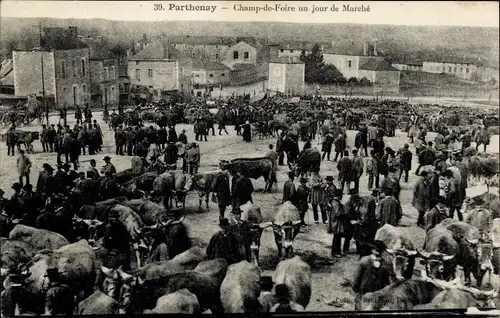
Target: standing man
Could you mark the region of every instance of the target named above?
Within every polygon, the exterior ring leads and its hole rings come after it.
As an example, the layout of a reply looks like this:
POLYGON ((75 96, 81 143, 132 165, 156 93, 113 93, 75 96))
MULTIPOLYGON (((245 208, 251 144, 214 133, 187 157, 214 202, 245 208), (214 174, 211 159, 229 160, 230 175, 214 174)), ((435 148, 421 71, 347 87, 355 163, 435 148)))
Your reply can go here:
POLYGON ((58 315, 66 315, 68 316, 73 315, 73 312, 75 305, 74 295, 72 291, 67 285, 62 283, 60 275, 58 268, 47 268, 47 277, 49 281, 49 288, 46 294, 45 303, 45 315, 57 316, 58 315))
POLYGON ((222 218, 219 225, 221 230, 212 236, 206 250, 207 259, 212 260, 220 258, 225 259, 229 265, 238 262, 237 258, 237 254, 238 250, 237 241, 233 233, 229 231, 230 226, 228 218, 222 218))
POLYGON ((341 240, 344 234, 346 223, 349 222, 347 213, 346 212, 344 206, 341 202, 343 193, 341 189, 333 189, 333 199, 330 203, 330 210, 328 230, 328 234, 333 234, 333 238, 331 252, 332 257, 337 258, 341 258, 341 240))
POLYGON ((326 158, 328 162, 330 159, 332 147, 334 140, 333 134, 329 131, 323 136, 322 147, 322 153, 323 151, 322 157, 322 161, 326 160, 324 159, 326 158))
POLYGON ((219 173, 214 180, 211 186, 213 191, 216 196, 220 214, 219 221, 223 219, 225 213, 226 207, 231 205, 231 196, 229 180, 229 172, 224 170, 219 172, 219 173))
POLYGON ((114 166, 111 162, 111 158, 109 156, 105 156, 103 159, 105 163, 101 171, 102 174, 106 174, 108 172, 112 175, 116 173, 117 172, 115 167, 114 166))
POLYGON ((285 183, 283 187, 283 193, 282 204, 286 202, 286 201, 290 201, 292 204, 296 205, 296 190, 294 182, 295 177, 295 173, 293 171, 289 171, 291 172, 288 172, 288 178, 289 178, 285 183))
POLYGON ((120 126, 116 128, 115 135, 116 155, 124 155, 123 146, 125 145, 126 139, 125 133, 123 131, 122 125, 120 125, 120 126))
POLYGON ((305 215, 307 212, 309 207, 308 204, 308 198, 310 193, 310 189, 306 186, 308 180, 304 177, 300 177, 300 184, 297 189, 296 193, 296 197, 297 207, 299 211, 301 220, 301 224, 302 226, 306 226, 305 219, 305 215))
POLYGON ((341 183, 341 190, 343 191, 346 184, 347 182, 347 190, 349 191, 350 187, 350 183, 351 183, 354 172, 353 162, 350 157, 349 159, 349 154, 347 150, 345 150, 343 156, 339 161, 337 165, 338 173, 338 179, 341 183))
POLYGON ((382 188, 392 189, 392 195, 395 199, 399 201, 399 199, 401 188, 399 181, 397 177, 397 169, 391 166, 388 170, 388 175, 384 179, 382 182, 381 187, 382 188))
POLYGON ((6 143, 8 150, 8 155, 14 156, 15 154, 16 137, 15 132, 15 127, 13 126, 11 126, 7 132, 6 135, 6 143))
POLYGON ((96 168, 96 163, 95 159, 91 159, 90 162, 90 166, 87 170, 87 176, 92 179, 94 180, 98 180, 100 176, 100 175, 97 169, 96 168))
POLYGON ((376 219, 380 222, 382 226, 386 224, 389 224, 393 226, 398 226, 401 220, 403 214, 400 202, 392 196, 393 192, 392 188, 385 188, 383 189, 385 196, 380 202, 376 210, 376 219))
POLYGON ((357 148, 352 150, 353 158, 353 167, 354 187, 358 192, 359 190, 359 181, 361 176, 362 176, 364 168, 364 163, 363 158, 358 156, 358 152, 357 148))
POLYGON ((267 191, 271 192, 271 186, 273 183, 277 183, 276 173, 277 169, 277 165, 278 155, 274 150, 274 146, 271 144, 269 144, 269 150, 267 154, 266 153, 266 157, 271 159, 273 164, 272 169, 271 176, 269 181, 266 185, 264 190, 264 194, 267 191))
POLYGON ((48 132, 48 130, 45 123, 44 125, 43 123, 42 128, 42 129, 40 137, 42 145, 43 152, 49 152, 49 147, 47 138, 48 132))
POLYGON ((413 197, 412 206, 417 209, 418 213, 419 213, 418 217, 417 226, 424 227, 424 217, 425 213, 429 210, 430 206, 430 201, 431 189, 430 178, 427 171, 422 171, 420 174, 420 178, 415 186, 413 193, 413 197))
POLYGON ((236 175, 236 180, 234 184, 233 191, 233 209, 247 203, 249 201, 253 203, 252 195, 254 188, 251 180, 238 171, 236 175))
POLYGON ((457 180, 453 175, 453 172, 450 170, 446 170, 443 174, 447 182, 446 195, 446 199, 448 204, 449 212, 449 218, 454 219, 454 213, 456 210, 459 221, 463 221, 463 217, 460 209, 463 203, 462 193, 461 188, 461 180, 457 180))
POLYGON ((198 169, 201 158, 200 157, 200 150, 197 144, 198 143, 193 143, 189 146, 191 147, 186 147, 185 156, 185 160, 187 164, 188 174, 192 175, 196 174, 198 169))
POLYGON ((334 161, 337 161, 340 153, 340 158, 342 159, 345 154, 346 144, 346 140, 343 134, 339 134, 336 140, 335 141, 335 152, 336 152, 335 156, 334 161))
POLYGON ((409 145, 405 144, 403 150, 401 154, 400 162, 401 172, 398 179, 400 180, 404 172, 405 176, 405 183, 408 183, 409 173, 409 171, 411 171, 412 158, 412 154, 410 150, 409 149, 409 145))
POLYGON ((26 184, 30 184, 30 169, 32 164, 31 161, 27 155, 26 157, 24 150, 20 149, 20 154, 18 158, 17 159, 17 166, 19 178, 19 182, 22 187, 23 183, 23 177, 27 178, 26 179, 26 184))

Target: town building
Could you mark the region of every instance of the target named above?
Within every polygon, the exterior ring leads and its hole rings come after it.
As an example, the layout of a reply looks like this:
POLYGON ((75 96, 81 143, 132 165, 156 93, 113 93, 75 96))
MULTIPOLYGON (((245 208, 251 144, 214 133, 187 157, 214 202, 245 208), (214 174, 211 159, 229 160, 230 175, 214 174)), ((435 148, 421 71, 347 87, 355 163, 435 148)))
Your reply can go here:
POLYGON ((423 64, 422 61, 414 60, 404 60, 404 59, 400 61, 393 61, 391 64, 393 67, 401 71, 422 71, 423 64))
POLYGON ((223 64, 215 62, 205 61, 207 62, 199 61, 194 61, 192 65, 192 82, 194 89, 204 85, 226 85, 230 83, 230 68, 223 64))
POLYGON ((428 60, 423 61, 422 71, 430 73, 443 73, 455 76, 465 80, 474 80, 476 76, 477 70, 476 61, 472 59, 468 58, 447 57, 442 59, 428 60))
POLYGON ((492 82, 496 84, 499 84, 500 74, 498 62, 494 63, 490 61, 480 61, 477 66, 476 74, 475 79, 476 81, 485 83, 488 82, 492 82))
POLYGON ((33 49, 13 51, 13 66, 15 95, 22 96, 36 95, 40 96, 45 95, 46 100, 50 100, 58 106, 74 107, 78 105, 82 106, 90 102, 90 68, 89 64, 90 54, 88 47, 78 39, 76 27, 69 27, 68 30, 60 28, 44 28, 39 47, 33 49))
POLYGON ((91 83, 91 103, 92 107, 113 106, 117 106, 119 102, 118 65, 118 59, 108 50, 107 46, 102 37, 94 38, 82 38, 80 40, 88 46, 90 53, 91 83))
POLYGON ((255 65, 257 62, 257 48, 243 41, 241 41, 231 46, 230 46, 224 54, 224 59, 223 57, 222 63, 232 69, 235 64, 248 64, 255 65))
POLYGON ((272 92, 280 92, 286 94, 303 94, 304 91, 305 65, 300 59, 292 57, 281 57, 270 61, 269 66, 269 81, 268 89, 272 92))
POLYGON ((382 92, 380 93, 384 94, 388 93, 399 94, 400 75, 400 71, 396 68, 392 67, 390 63, 384 59, 380 59, 370 58, 359 67, 359 71, 358 75, 360 79, 365 78, 369 80, 373 85, 373 92, 376 93, 382 92))

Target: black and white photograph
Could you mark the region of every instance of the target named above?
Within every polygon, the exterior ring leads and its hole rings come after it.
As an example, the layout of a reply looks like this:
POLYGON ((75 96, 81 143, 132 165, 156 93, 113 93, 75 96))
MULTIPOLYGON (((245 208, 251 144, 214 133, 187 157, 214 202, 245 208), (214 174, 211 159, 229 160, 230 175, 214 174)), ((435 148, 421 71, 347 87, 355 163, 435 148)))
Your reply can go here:
POLYGON ((26 1, 0 1, 0 155, 1 317, 26 316, 168 314, 226 314, 303 313, 309 316, 372 314, 500 316, 499 60, 500 50, 499 1, 432 2, 428 1, 26 1))

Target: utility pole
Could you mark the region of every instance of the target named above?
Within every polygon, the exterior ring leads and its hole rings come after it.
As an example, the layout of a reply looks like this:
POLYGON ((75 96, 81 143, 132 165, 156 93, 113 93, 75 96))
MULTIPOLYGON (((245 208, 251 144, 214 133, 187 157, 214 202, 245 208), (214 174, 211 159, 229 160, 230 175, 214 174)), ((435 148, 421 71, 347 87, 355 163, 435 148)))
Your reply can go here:
POLYGON ((45 112, 45 114, 47 125, 49 125, 49 112, 48 107, 46 103, 45 95, 44 74, 44 63, 43 56, 44 52, 42 40, 42 25, 40 21, 38 28, 39 30, 39 43, 41 59, 40 64, 41 62, 41 71, 42 91, 42 98, 43 108, 45 112))

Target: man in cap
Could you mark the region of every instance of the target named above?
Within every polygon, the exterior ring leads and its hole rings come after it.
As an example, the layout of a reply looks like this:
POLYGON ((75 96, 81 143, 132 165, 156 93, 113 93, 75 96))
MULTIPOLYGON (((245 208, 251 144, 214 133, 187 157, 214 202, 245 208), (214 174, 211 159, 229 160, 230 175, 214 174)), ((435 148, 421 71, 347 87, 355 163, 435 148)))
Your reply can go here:
POLYGON ((306 226, 305 220, 305 215, 307 212, 309 208, 308 202, 308 198, 311 191, 307 186, 307 181, 309 180, 305 177, 300 177, 299 181, 300 183, 301 184, 297 187, 296 196, 295 194, 296 200, 296 205, 299 211, 301 220, 301 224, 302 226, 306 226))
POLYGON ((288 179, 285 183, 283 187, 283 194, 282 203, 288 201, 292 202, 292 204, 296 205, 295 199, 296 190, 294 182, 295 177, 295 173, 293 171, 289 171, 291 172, 288 172, 288 179))
POLYGON ((448 217, 448 211, 447 202, 446 198, 442 196, 437 196, 437 202, 430 210, 426 212, 424 217, 425 221, 423 223, 427 232, 433 228, 442 221, 448 217))
POLYGON ((119 193, 119 189, 118 184, 115 179, 112 173, 109 170, 105 172, 104 176, 105 177, 100 180, 100 195, 102 199, 107 199, 116 197, 119 193))
POLYGON ((96 161, 95 159, 91 159, 90 162, 90 166, 87 170, 87 177, 92 179, 94 180, 98 180, 100 176, 100 175, 97 169, 96 168, 96 161))
POLYGON ((247 221, 242 220, 241 217, 242 211, 240 207, 233 207, 232 213, 233 217, 230 221, 230 230, 234 235, 237 241, 238 245, 238 257, 239 261, 245 260, 250 262, 251 258, 251 253, 250 248, 251 242, 250 231, 250 227, 247 221))
POLYGON ((112 175, 116 173, 117 172, 115 167, 114 166, 111 162, 111 158, 109 156, 105 156, 103 159, 105 163, 101 171, 101 173, 105 174, 108 172, 110 172, 112 175))
POLYGON ((73 311, 75 306, 74 294, 72 290, 66 285, 61 282, 60 274, 57 268, 48 268, 46 275, 49 281, 49 288, 46 294, 45 301, 45 315, 73 315, 73 311))
POLYGON ((42 145, 43 152, 48 152, 49 150, 49 146, 47 140, 47 136, 48 130, 46 124, 43 124, 42 126, 42 130, 40 136, 40 138, 42 145))
POLYGON ((10 216, 14 219, 19 219, 22 215, 22 202, 21 195, 22 185, 17 182, 13 184, 11 188, 15 191, 13 195, 11 197, 9 201, 9 210, 12 215, 10 216))
POLYGON ((354 189, 358 190, 359 192, 359 181, 361 176, 362 176, 364 168, 364 162, 362 157, 358 156, 358 150, 353 148, 352 152, 353 156, 352 160, 353 166, 353 172, 354 189))
POLYGON ((392 189, 392 195, 395 199, 399 201, 399 199, 401 188, 399 181, 397 177, 397 169, 394 167, 389 167, 388 171, 388 175, 384 178, 381 184, 381 187, 384 188, 392 189))
POLYGON ((334 178, 333 176, 326 176, 325 181, 326 181, 325 194, 325 207, 327 211, 331 208, 331 204, 335 197, 335 190, 337 189, 335 185, 333 184, 334 178))
POLYGON ((220 226, 221 230, 212 236, 206 250, 207 258, 210 260, 221 258, 225 259, 229 264, 233 264, 239 262, 238 253, 238 243, 233 233, 229 231, 230 226, 228 218, 222 218, 220 221, 220 226))
POLYGON ((42 166, 43 169, 39 174, 36 186, 36 192, 39 193, 45 186, 45 184, 50 174, 48 172, 51 167, 50 166, 48 163, 44 163, 42 166))
POLYGON ((15 126, 11 126, 7 132, 6 133, 6 143, 8 150, 8 155, 14 156, 15 154, 16 139, 15 126))
POLYGON ((269 312, 273 305, 273 296, 272 292, 273 286, 274 285, 271 276, 261 276, 260 281, 261 292, 259 296, 259 302, 261 305, 264 312, 269 312))
POLYGON ((230 188, 229 177, 229 172, 226 170, 221 170, 217 175, 212 183, 211 188, 216 196, 220 214, 219 217, 220 219, 224 218, 224 214, 227 206, 230 206, 232 201, 230 188))
POLYGON ((382 226, 385 224, 389 224, 393 226, 398 226, 401 220, 403 214, 400 202, 394 198, 393 194, 393 190, 390 188, 384 188, 383 191, 385 196, 380 202, 376 210, 376 219, 380 222, 382 226))
POLYGON ((409 149, 409 145, 405 144, 403 149, 401 153, 400 164, 401 172, 398 178, 400 180, 404 172, 405 176, 405 183, 408 183, 409 173, 410 170, 411 172, 412 164, 412 153, 409 149))
POLYGON ((344 156, 340 159, 337 165, 338 173, 338 180, 340 181, 341 185, 341 190, 343 191, 346 184, 347 184, 347 188, 348 192, 350 189, 350 185, 353 180, 355 173, 355 171, 353 161, 350 157, 349 159, 349 154, 347 150, 344 151, 344 156))
POLYGON ((355 310, 361 310, 361 299, 364 294, 380 290, 388 285, 392 282, 392 264, 388 264, 382 256, 386 249, 385 244, 381 241, 375 241, 371 249, 371 254, 361 258, 359 262, 353 278, 353 283, 352 287, 354 292, 356 293, 355 304, 355 310))
POLYGON ((446 193, 446 199, 448 203, 449 213, 449 218, 454 218, 454 213, 456 210, 458 217, 459 221, 463 221, 463 217, 460 209, 462 205, 465 198, 463 198, 463 193, 461 189, 461 181, 456 178, 451 170, 447 170, 442 173, 447 182, 447 186, 445 191, 446 193))
POLYGON ((187 145, 188 142, 186 134, 186 130, 184 128, 179 135, 178 137, 178 141, 184 144, 185 145, 187 145))
POLYGON ((413 191, 413 195, 412 206, 417 209, 419 214, 418 218, 417 225, 423 227, 424 225, 424 216, 431 206, 430 203, 431 190, 430 177, 427 171, 422 171, 420 174, 420 178, 417 182, 415 186, 413 191))
POLYGON ((340 258, 342 254, 341 251, 341 241, 342 237, 346 234, 346 229, 350 222, 349 220, 349 216, 344 206, 341 202, 342 198, 342 189, 335 189, 333 192, 333 199, 330 204, 328 231, 329 234, 333 234, 332 246, 331 253, 332 257, 340 258))

